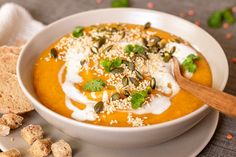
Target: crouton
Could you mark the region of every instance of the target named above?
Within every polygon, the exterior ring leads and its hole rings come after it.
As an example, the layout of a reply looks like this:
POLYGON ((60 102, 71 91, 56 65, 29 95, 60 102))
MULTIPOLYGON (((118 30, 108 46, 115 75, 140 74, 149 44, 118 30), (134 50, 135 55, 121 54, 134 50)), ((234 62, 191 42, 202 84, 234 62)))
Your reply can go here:
POLYGON ((23 117, 20 116, 12 113, 7 113, 9 114, 4 114, 2 117, 2 118, 5 122, 7 126, 8 126, 12 129, 15 129, 21 126, 22 125, 23 117))
POLYGON ((10 127, 6 125, 2 124, 0 124, 0 136, 5 136, 9 135, 10 131, 10 127))
POLYGON ((12 150, 9 150, 5 152, 0 153, 0 157, 21 157, 21 154, 19 150, 15 149, 10 149, 12 150))
POLYGON ((51 147, 52 143, 50 139, 48 138, 46 139, 39 139, 34 142, 31 146, 28 151, 33 157, 44 157, 48 156, 51 152, 51 147))
POLYGON ((31 145, 34 142, 39 139, 42 139, 43 137, 44 132, 43 131, 42 127, 39 125, 31 125, 33 124, 29 125, 25 127, 21 130, 21 135, 26 142, 31 145))
POLYGON ((53 156, 56 157, 72 157, 72 150, 69 144, 67 143, 63 140, 59 140, 58 142, 52 144, 51 148, 53 156))

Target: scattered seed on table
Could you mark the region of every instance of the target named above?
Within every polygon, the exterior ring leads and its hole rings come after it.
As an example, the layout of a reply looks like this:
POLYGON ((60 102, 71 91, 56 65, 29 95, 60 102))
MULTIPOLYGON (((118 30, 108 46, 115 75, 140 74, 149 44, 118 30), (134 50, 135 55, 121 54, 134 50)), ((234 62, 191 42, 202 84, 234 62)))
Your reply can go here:
POLYGON ((231 62, 232 61, 234 63, 236 63, 236 58, 232 58, 231 62))
POLYGON ((223 25, 224 30, 225 29, 228 29, 229 27, 229 25, 226 21, 223 25))
POLYGON ((179 16, 183 18, 186 16, 184 12, 179 12, 179 16))
POLYGON ((230 40, 233 38, 233 34, 232 33, 228 33, 225 35, 225 39, 230 40))
POLYGON ((155 8, 155 4, 152 2, 148 2, 147 4, 147 8, 150 9, 154 9, 155 8))
POLYGON ((200 26, 201 24, 200 20, 195 20, 194 24, 195 22, 195 25, 200 26))
POLYGON ((232 12, 235 13, 236 13, 236 6, 232 7, 232 12))
POLYGON ((226 137, 228 140, 232 140, 233 139, 233 135, 230 133, 228 133, 226 137))
POLYGON ((104 0, 96 0, 96 4, 101 4, 103 1, 104 0))
POLYGON ((189 15, 187 16, 194 16, 195 15, 195 11, 193 9, 189 9, 191 10, 188 10, 187 14, 189 15))

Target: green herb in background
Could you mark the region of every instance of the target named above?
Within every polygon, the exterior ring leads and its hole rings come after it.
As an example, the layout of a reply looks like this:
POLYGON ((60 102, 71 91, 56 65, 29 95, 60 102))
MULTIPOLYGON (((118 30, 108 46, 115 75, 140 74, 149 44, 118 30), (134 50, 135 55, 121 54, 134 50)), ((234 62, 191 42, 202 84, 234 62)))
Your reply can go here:
POLYGON ((193 54, 191 54, 187 56, 187 57, 182 64, 182 69, 183 67, 184 71, 189 71, 187 72, 194 73, 197 69, 197 65, 194 63, 200 59, 200 57, 193 54))
POLYGON ((215 13, 214 11, 210 17, 209 16, 208 22, 208 26, 214 28, 218 28, 222 26, 223 20, 223 13, 220 11, 215 11, 215 13))
POLYGON ((112 6, 113 8, 124 7, 129 7, 129 0, 112 0, 112 6))
POLYGON ((220 28, 222 25, 224 21, 225 21, 230 24, 236 23, 235 22, 235 18, 234 16, 231 8, 228 8, 223 11, 219 11, 219 10, 213 12, 209 18, 208 21, 208 26, 214 28, 220 28))
POLYGON ((72 33, 73 37, 76 37, 77 38, 83 35, 83 33, 84 27, 80 26, 76 26, 78 27, 75 27, 74 31, 72 33))
POLYGON ((223 15, 224 20, 230 24, 231 24, 235 23, 235 19, 231 8, 228 8, 224 10, 223 15))
POLYGON ((89 81, 83 86, 83 88, 84 90, 92 92, 97 92, 102 90, 105 86, 105 82, 103 80, 99 79, 94 79, 89 81))

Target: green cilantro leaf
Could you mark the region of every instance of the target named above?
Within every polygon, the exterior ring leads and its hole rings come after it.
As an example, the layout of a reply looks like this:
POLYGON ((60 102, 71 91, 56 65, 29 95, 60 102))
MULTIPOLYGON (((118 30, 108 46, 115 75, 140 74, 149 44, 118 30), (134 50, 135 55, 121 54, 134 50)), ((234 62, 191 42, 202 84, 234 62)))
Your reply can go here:
POLYGON ((236 23, 235 22, 235 17, 234 16, 231 8, 228 8, 223 11, 223 16, 226 21, 230 24, 236 23))
POLYGON ((125 46, 124 52, 128 54, 131 54, 129 53, 133 52, 137 54, 143 54, 145 50, 146 49, 142 46, 138 45, 133 45, 129 44, 125 46))
POLYGON ((136 53, 140 54, 144 53, 145 49, 143 46, 138 45, 134 45, 134 46, 133 50, 135 54, 136 53))
POLYGON ((75 27, 74 31, 72 33, 73 37, 76 37, 77 38, 83 35, 83 33, 84 27, 80 26, 76 26, 78 27, 75 27))
POLYGON ((129 0, 112 0, 112 6, 113 8, 122 7, 128 7, 129 5, 129 0))
POLYGON ((197 70, 197 65, 194 63, 200 59, 200 57, 193 54, 188 55, 187 57, 182 64, 182 69, 183 67, 184 71, 187 71, 193 73, 197 70))
POLYGON ((150 89, 148 88, 145 90, 135 92, 132 94, 131 95, 131 104, 133 109, 137 109, 142 106, 142 105, 145 101, 145 100, 148 96, 149 91, 150 89))
POLYGON ((209 16, 208 22, 208 26, 214 28, 218 28, 222 26, 223 20, 223 12, 219 11, 215 11, 215 13, 214 11, 210 17, 209 16))
POLYGON ((111 67, 112 65, 112 63, 109 59, 105 58, 107 59, 102 59, 100 62, 101 66, 102 65, 106 72, 110 72, 111 67))
POLYGON ((111 68, 116 68, 120 67, 122 63, 122 59, 118 57, 119 58, 116 58, 110 61, 110 60, 106 58, 107 59, 102 59, 100 62, 100 63, 104 68, 106 72, 109 72, 113 69, 111 68))
POLYGON ((94 79, 89 81, 83 86, 83 88, 84 90, 92 92, 97 92, 102 90, 105 86, 105 82, 103 80, 99 79, 94 79))
POLYGON ((124 52, 128 54, 131 54, 129 53, 133 52, 134 47, 132 46, 134 45, 129 44, 125 46, 124 52))

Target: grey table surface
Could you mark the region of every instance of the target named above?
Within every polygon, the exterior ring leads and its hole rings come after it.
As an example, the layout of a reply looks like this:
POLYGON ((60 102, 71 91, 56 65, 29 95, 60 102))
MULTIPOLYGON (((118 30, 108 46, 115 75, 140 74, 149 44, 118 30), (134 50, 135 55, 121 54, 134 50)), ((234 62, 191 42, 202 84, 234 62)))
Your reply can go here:
MULTIPOLYGON (((154 11, 155 10, 161 11, 177 15, 181 12, 186 12, 190 9, 195 9, 196 15, 192 17, 188 16, 184 18, 192 22, 199 20, 201 21, 201 27, 211 34, 216 40, 220 43, 224 50, 229 62, 229 67, 230 71, 229 78, 225 91, 231 94, 236 95, 236 63, 232 63, 231 59, 236 56, 236 24, 232 26, 228 29, 212 29, 207 26, 207 19, 212 12, 217 9, 223 9, 226 7, 236 6, 236 0, 130 0, 130 6, 138 8, 147 8, 147 2, 153 2, 155 5, 154 11), (225 40, 225 34, 229 32, 234 36, 232 40, 225 40)), ((0 5, 9 2, 14 2, 19 4, 26 8, 32 15, 36 19, 44 23, 44 24, 48 24, 61 18, 72 14, 84 11, 101 8, 106 8, 110 7, 111 0, 102 0, 101 4, 96 4, 96 0, 0 0, 0 5)), ((220 114, 219 124, 215 133, 213 137, 209 143, 205 148, 198 156, 201 157, 236 157, 236 118, 231 118, 222 114, 220 114), (226 136, 230 131, 235 137, 231 140, 227 140, 226 136)))

